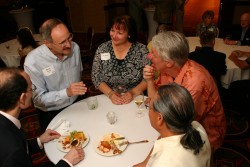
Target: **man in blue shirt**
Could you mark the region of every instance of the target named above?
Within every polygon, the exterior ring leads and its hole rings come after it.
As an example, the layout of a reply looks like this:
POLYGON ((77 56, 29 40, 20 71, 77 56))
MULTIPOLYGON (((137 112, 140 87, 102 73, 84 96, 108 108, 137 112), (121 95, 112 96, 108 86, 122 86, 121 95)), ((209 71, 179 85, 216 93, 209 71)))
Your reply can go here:
POLYGON ((41 126, 42 130, 45 130, 47 126, 50 122, 61 110, 75 102, 79 95, 84 95, 87 89, 85 85, 81 80, 82 72, 83 69, 81 59, 79 46, 74 42, 72 40, 74 34, 70 33, 66 25, 59 19, 53 18, 45 21, 42 25, 39 30, 42 36, 44 44, 31 51, 26 58, 24 65, 24 69, 29 75, 31 79, 33 85, 36 89, 33 95, 33 100, 35 108, 37 108, 39 115, 39 119, 41 126))

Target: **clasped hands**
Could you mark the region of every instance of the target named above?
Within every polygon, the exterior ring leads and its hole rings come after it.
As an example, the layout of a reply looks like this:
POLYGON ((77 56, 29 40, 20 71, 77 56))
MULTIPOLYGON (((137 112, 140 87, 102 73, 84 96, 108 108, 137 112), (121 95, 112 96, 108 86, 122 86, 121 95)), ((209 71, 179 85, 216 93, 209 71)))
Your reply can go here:
POLYGON ((238 43, 238 41, 228 39, 224 39, 224 43, 228 45, 237 45, 238 43))
POLYGON ((109 96, 109 97, 111 100, 113 104, 121 105, 122 104, 127 104, 133 100, 133 96, 132 92, 129 92, 129 91, 122 94, 120 94, 114 91, 112 91, 110 95, 109 96))
POLYGON ((86 93, 87 89, 86 85, 81 81, 81 82, 72 83, 67 89, 67 94, 69 97, 79 95, 84 95, 86 93))

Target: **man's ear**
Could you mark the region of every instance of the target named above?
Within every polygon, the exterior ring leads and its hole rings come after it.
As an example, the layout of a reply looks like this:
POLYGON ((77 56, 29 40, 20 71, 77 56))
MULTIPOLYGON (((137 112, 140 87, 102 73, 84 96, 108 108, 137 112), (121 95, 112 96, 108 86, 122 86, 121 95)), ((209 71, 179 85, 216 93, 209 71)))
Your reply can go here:
POLYGON ((25 106, 26 97, 27 99, 26 93, 22 93, 19 98, 19 108, 23 109, 27 106, 25 106))
POLYGON ((173 67, 175 63, 175 62, 169 59, 170 60, 165 61, 166 67, 169 68, 173 67))
POLYGON ((51 48, 51 43, 49 41, 45 40, 44 39, 44 44, 49 48, 51 48))

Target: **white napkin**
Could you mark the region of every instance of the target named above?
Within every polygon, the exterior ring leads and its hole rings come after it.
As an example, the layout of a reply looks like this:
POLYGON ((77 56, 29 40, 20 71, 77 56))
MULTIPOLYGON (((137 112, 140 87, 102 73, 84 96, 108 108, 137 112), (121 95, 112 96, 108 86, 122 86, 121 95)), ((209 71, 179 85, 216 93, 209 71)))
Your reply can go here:
POLYGON ((53 126, 52 127, 51 129, 56 131, 62 135, 60 136, 67 136, 69 134, 70 130, 70 122, 62 118, 60 119, 59 119, 57 123, 53 126))

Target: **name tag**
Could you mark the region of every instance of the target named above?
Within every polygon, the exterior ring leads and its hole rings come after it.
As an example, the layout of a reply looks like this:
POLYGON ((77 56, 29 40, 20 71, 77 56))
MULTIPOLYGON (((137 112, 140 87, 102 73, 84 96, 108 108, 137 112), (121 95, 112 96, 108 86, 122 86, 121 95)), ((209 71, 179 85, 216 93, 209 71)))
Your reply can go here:
POLYGON ((213 28, 209 28, 208 31, 212 31, 213 33, 214 29, 213 28))
POLYGON ((111 56, 110 57, 110 53, 101 53, 101 60, 109 60, 111 56))
POLYGON ((44 77, 45 76, 49 76, 55 73, 55 70, 53 66, 50 66, 42 70, 43 72, 44 77))

